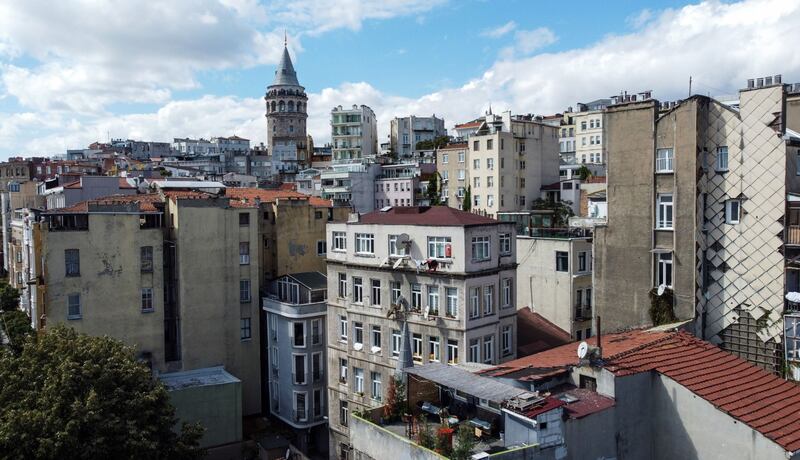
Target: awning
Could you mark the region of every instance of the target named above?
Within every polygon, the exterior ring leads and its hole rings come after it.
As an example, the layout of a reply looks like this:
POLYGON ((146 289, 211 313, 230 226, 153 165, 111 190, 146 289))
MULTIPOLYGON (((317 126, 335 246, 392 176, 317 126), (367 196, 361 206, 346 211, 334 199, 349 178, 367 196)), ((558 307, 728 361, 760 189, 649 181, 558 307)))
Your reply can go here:
POLYGON ((430 363, 425 365, 412 367, 403 369, 408 374, 418 376, 442 386, 454 389, 478 398, 496 402, 502 402, 528 392, 524 390, 501 382, 495 379, 474 374, 460 368, 441 363, 430 363))

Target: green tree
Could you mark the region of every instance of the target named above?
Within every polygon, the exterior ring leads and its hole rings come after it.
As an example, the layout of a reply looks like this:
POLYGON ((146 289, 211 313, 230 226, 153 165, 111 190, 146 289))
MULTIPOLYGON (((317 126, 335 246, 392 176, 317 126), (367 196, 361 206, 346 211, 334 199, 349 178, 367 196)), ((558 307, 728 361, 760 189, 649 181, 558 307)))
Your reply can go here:
POLYGON ((462 200, 462 210, 466 211, 470 211, 471 209, 471 186, 467 186, 467 187, 466 191, 462 200))
POLYGON ((540 198, 534 201, 531 205, 531 209, 536 210, 554 210, 553 219, 553 227, 558 228, 563 228, 568 226, 568 222, 570 217, 574 216, 574 213, 571 207, 572 203, 569 201, 551 201, 540 198))
POLYGON ((593 175, 589 168, 584 164, 583 163, 577 171, 576 171, 580 179, 583 181, 587 180, 588 178, 593 176, 593 175))
POLYGON ((185 460, 202 458, 205 452, 197 446, 203 430, 198 424, 183 424, 180 432, 175 431, 177 419, 165 387, 154 378, 146 366, 136 361, 133 349, 114 339, 106 337, 92 337, 58 325, 36 339, 28 338, 18 356, 7 352, 0 355, 0 459, 34 458, 39 459, 174 459, 185 460))
POLYGON ((453 445, 452 452, 449 459, 456 460, 466 460, 471 457, 471 453, 474 448, 476 443, 473 431, 468 425, 462 424, 457 431, 453 445))
POLYGON ((22 351, 23 345, 28 336, 33 334, 30 317, 24 312, 19 310, 8 311, 0 312, 0 326, 2 326, 2 331, 8 339, 8 347, 13 353, 18 354, 22 351))
POLYGON ((5 311, 11 311, 19 309, 19 299, 20 295, 18 290, 7 283, 3 282, 4 283, 0 283, 0 310, 5 311))
POLYGON ((432 140, 426 140, 417 142, 415 146, 415 150, 429 150, 436 149, 440 148, 445 145, 452 139, 448 136, 439 136, 432 140))
POLYGON ((438 180, 438 172, 434 172, 430 179, 428 183, 427 192, 427 197, 429 201, 430 206, 435 206, 441 204, 440 196, 441 194, 439 189, 438 180))

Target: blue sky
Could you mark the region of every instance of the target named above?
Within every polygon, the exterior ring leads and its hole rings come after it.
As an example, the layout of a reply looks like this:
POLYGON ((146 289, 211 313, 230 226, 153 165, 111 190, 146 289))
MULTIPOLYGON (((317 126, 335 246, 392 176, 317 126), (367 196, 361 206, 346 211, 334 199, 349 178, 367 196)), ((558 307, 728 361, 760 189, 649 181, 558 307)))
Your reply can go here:
POLYGON ((111 136, 170 141, 174 137, 240 134, 259 142, 265 138, 261 97, 274 72, 286 32, 300 80, 309 93, 309 130, 319 144, 328 139, 328 114, 333 105, 368 104, 379 114, 379 134, 385 135, 391 116, 437 114, 445 117, 447 126, 479 116, 490 101, 497 110, 551 114, 579 101, 651 88, 661 100, 685 97, 688 75, 694 76, 696 92, 713 95, 733 94, 749 78, 782 72, 786 82, 800 79, 800 56, 794 44, 800 39, 800 4, 789 0, 756 0, 693 3, 672 1, 563 3, 526 0, 304 0, 260 2, 253 0, 175 0, 144 8, 134 0, 120 0, 111 9, 87 0, 54 3, 43 0, 0 2, 0 158, 18 154, 53 154, 111 136))

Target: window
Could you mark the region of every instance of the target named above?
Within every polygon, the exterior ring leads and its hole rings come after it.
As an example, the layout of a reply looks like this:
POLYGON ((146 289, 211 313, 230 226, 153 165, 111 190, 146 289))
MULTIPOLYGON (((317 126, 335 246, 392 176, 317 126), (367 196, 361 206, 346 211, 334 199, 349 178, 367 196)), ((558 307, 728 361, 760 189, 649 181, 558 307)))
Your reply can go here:
POLYGON ((556 271, 561 272, 569 272, 569 261, 568 252, 564 251, 556 251, 556 271))
POLYGON ((320 256, 326 255, 327 251, 327 242, 324 240, 321 240, 317 241, 317 255, 320 256))
POLYGON ((277 342, 278 339, 277 334, 277 319, 276 315, 268 314, 269 326, 270 331, 270 335, 274 342, 277 342))
POLYGON ((480 142, 479 140, 475 140, 474 142, 473 140, 473 151, 479 151, 480 149, 480 142))
POLYGON ((382 389, 381 374, 378 372, 371 372, 371 383, 372 399, 377 401, 381 401, 382 397, 382 389))
POLYGON ((494 186, 494 182, 493 177, 495 176, 487 176, 486 180, 487 182, 487 187, 491 187, 490 188, 494 186))
POLYGON ((487 169, 492 170, 494 169, 494 159, 492 158, 487 158, 486 162, 487 164, 487 169))
POLYGON ((405 255, 405 246, 402 244, 398 244, 399 239, 399 235, 389 235, 389 255, 396 257, 401 257, 405 255))
POLYGON ((463 169, 459 169, 458 172, 458 180, 462 180, 461 181, 465 180, 465 174, 467 172, 463 169))
POLYGON ((347 282, 347 277, 345 273, 339 273, 338 276, 339 283, 338 286, 338 297, 341 298, 346 298, 347 282))
POLYGON ((307 420, 306 396, 306 392, 295 392, 295 419, 298 421, 303 421, 307 420))
POLYGON ((476 287, 472 287, 474 288, 470 288, 470 318, 476 318, 480 316, 480 288, 476 287))
POLYGON ((340 383, 347 383, 348 375, 348 363, 347 359, 343 358, 340 358, 340 367, 339 365, 340 370, 339 372, 340 376, 339 379, 340 383))
POLYGON ((486 236, 479 237, 472 237, 472 260, 475 261, 488 260, 490 257, 490 237, 486 236))
POLYGON ((737 224, 740 222, 741 214, 741 200, 727 200, 725 210, 725 218, 727 224, 737 224))
POLYGON ((323 413, 322 393, 322 389, 315 389, 313 393, 313 414, 315 418, 321 417, 323 413))
POLYGON ((656 173, 668 173, 673 172, 673 149, 669 148, 665 149, 657 149, 656 154, 656 173))
POLYGON ((717 152, 716 171, 723 172, 728 170, 728 146, 722 146, 717 148, 717 152))
POLYGON ((442 155, 442 163, 444 164, 448 164, 448 155, 449 154, 445 153, 443 154, 442 155))
POLYGON ((417 283, 413 283, 411 286, 412 298, 412 308, 416 310, 420 310, 422 306, 422 294, 421 285, 417 283))
POLYGON ((430 315, 435 315, 435 316, 439 314, 439 290, 437 286, 430 285, 427 287, 428 295, 428 311, 430 315))
POLYGON ((511 254, 512 250, 511 241, 511 233, 502 233, 499 237, 500 250, 500 254, 505 254, 503 255, 511 254))
POLYGON ((240 279, 240 302, 246 303, 251 301, 250 286, 250 279, 240 279))
POLYGON ((456 288, 447 287, 445 290, 446 292, 446 316, 454 318, 457 316, 458 308, 458 289, 456 288))
POLYGON ((484 363, 489 364, 493 363, 494 355, 494 336, 485 336, 483 342, 483 352, 484 354, 483 359, 484 363))
POLYGON ((512 354, 512 326, 508 325, 502 327, 501 336, 501 343, 503 357, 512 354))
POLYGON ((306 354, 293 354, 293 360, 292 358, 293 368, 293 382, 296 384, 306 384, 306 374, 307 370, 306 365, 306 354))
POLYGON ((381 284, 380 280, 376 279, 371 279, 371 305, 380 307, 381 303, 381 284))
POLYGON ((249 213, 244 212, 246 213, 239 213, 239 225, 242 226, 249 226, 250 217, 249 213))
POLYGON ((65 275, 69 277, 74 276, 80 276, 80 258, 78 249, 65 249, 65 275))
POLYGON ((398 301, 400 297, 401 293, 401 287, 400 282, 392 281, 390 283, 391 299, 391 303, 395 305, 398 301))
POLYGON ((153 301, 153 288, 141 288, 141 312, 151 312, 154 310, 153 301))
POLYGON ((458 162, 461 163, 465 163, 465 151, 464 153, 463 151, 458 153, 458 162))
POLYGON ((362 278, 358 277, 352 277, 353 289, 352 287, 353 295, 353 303, 361 303, 363 300, 363 293, 362 278))
POLYGON ((317 345, 321 344, 321 319, 315 319, 311 321, 312 329, 312 344, 317 345))
POLYGON ((519 204, 520 206, 524 206, 526 201, 526 197, 524 195, 520 195, 519 198, 519 204))
POLYGON ((293 345, 296 347, 306 347, 305 336, 305 322, 299 321, 297 322, 293 322, 292 328, 293 338, 293 345))
POLYGON ((250 263, 250 259, 249 242, 240 242, 239 247, 239 251, 240 259, 239 261, 240 265, 247 265, 250 263))
POLYGON ((447 359, 449 364, 458 364, 458 340, 447 340, 447 359))
POLYGON ((333 251, 346 251, 346 232, 333 232, 333 251))
POLYGON ((363 395, 364 393, 364 370, 359 367, 353 367, 354 385, 354 389, 356 393, 363 395))
POLYGON ((340 341, 346 342, 348 338, 348 322, 346 317, 344 316, 339 316, 339 331, 340 341))
POLYGON ((494 285, 488 285, 484 287, 484 306, 483 311, 484 315, 489 315, 493 313, 494 301, 494 285))
POLYGON ((392 330, 392 342, 391 349, 393 357, 399 357, 400 353, 401 345, 402 338, 400 330, 392 330))
POLYGON ((672 194, 659 194, 657 197, 657 223, 656 227, 659 229, 666 229, 671 230, 673 227, 673 198, 672 194))
POLYGON ((382 333, 380 325, 371 325, 371 350, 374 354, 380 351, 382 346, 382 333))
POLYGON ((414 361, 422 362, 422 334, 415 333, 412 337, 412 356, 414 361))
MULTIPOLYGON (((353 322, 354 338, 354 344, 363 346, 363 322, 353 322)), ((361 349, 360 347, 355 349, 361 349)))
POLYGON ((578 270, 579 272, 583 272, 587 271, 587 252, 585 251, 580 251, 578 254, 578 270))
POLYGON ((447 258, 447 246, 451 244, 451 237, 428 237, 428 258, 438 258, 440 259, 447 258))
POLYGON ((480 177, 474 177, 473 180, 473 188, 480 188, 480 177))
POLYGON ((587 125, 586 121, 582 121, 581 124, 581 130, 584 131, 586 130, 587 126, 587 125))
POLYGON ((248 318, 240 318, 240 340, 248 340, 252 338, 251 318, 247 317, 248 318))
POLYGON ((473 206, 477 206, 476 207, 480 206, 480 195, 474 195, 473 198, 473 206))
POLYGON ((440 337, 429 337, 429 361, 439 362, 441 358, 440 349, 440 337))
POLYGON ((494 196, 493 194, 489 194, 488 196, 487 194, 487 206, 489 207, 493 207, 494 205, 494 196))
MULTIPOLYGON (((348 402, 344 400, 340 400, 339 422, 342 426, 347 427, 348 425, 348 402)), ((341 450, 344 455, 344 458, 347 458, 347 454, 349 450, 346 444, 341 444, 341 450)))
POLYGON ((492 150, 493 148, 493 139, 488 139, 487 142, 487 150, 492 150))
POLYGON ((81 319, 82 317, 81 301, 79 293, 68 294, 68 319, 81 319))
POLYGON ((657 278, 657 285, 664 285, 667 287, 672 287, 672 270, 673 262, 671 253, 662 253, 658 255, 657 278))
POLYGON ((504 308, 512 306, 513 302, 513 297, 512 286, 513 288, 512 278, 505 278, 501 280, 502 292, 502 302, 501 306, 504 308))
POLYGON ((374 254, 374 234, 359 233, 355 233, 355 244, 356 242, 355 250, 357 254, 374 254))
POLYGON ((469 347, 469 362, 476 362, 474 363, 480 362, 480 343, 479 339, 471 339, 469 347))
POLYGON ((148 273, 153 271, 153 246, 142 246, 140 249, 140 271, 143 273, 148 273))

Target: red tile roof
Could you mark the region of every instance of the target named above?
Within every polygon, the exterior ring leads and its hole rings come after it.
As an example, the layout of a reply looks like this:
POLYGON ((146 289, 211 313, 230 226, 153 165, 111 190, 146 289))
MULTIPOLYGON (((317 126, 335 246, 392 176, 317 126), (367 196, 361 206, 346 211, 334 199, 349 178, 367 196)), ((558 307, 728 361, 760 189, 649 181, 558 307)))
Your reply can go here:
POLYGON ((140 212, 156 212, 160 210, 156 208, 155 203, 163 201, 159 194, 155 193, 147 194, 123 195, 114 195, 81 202, 69 207, 56 209, 47 212, 47 214, 66 214, 85 213, 89 212, 89 205, 104 205, 127 204, 134 203, 138 204, 140 212))
POLYGON ((207 192, 191 190, 166 190, 162 192, 165 196, 173 201, 177 201, 179 199, 192 199, 196 200, 213 198, 215 196, 212 194, 207 192))
POLYGON ((577 401, 567 403, 565 407, 565 412, 567 416, 574 419, 578 419, 606 409, 615 405, 615 399, 600 394, 592 390, 572 387, 563 391, 554 391, 554 396, 557 392, 557 396, 568 395, 578 399, 577 401))
MULTIPOLYGON (((225 195, 231 199, 231 206, 236 207, 256 207, 256 199, 262 203, 273 202, 279 199, 286 199, 309 200, 310 196, 291 190, 270 190, 254 188, 238 187, 233 187, 225 189, 225 195)), ((322 206, 321 201, 315 201, 316 205, 322 206)))
POLYGON ((517 329, 518 333, 517 340, 518 344, 517 349, 517 356, 526 356, 544 351, 568 343, 572 341, 570 334, 548 320, 541 315, 532 311, 528 308, 520 308, 517 313, 517 329))
POLYGON ((526 410, 521 413, 529 418, 534 418, 539 415, 550 411, 557 408, 565 405, 565 402, 553 397, 548 396, 542 403, 526 410))
POLYGON ((464 226, 501 224, 501 221, 446 206, 434 206, 432 207, 393 207, 387 211, 374 211, 361 216, 359 223, 364 224, 407 225, 446 226, 464 226))
POLYGON ((560 190, 561 186, 560 182, 555 182, 557 183, 553 183, 545 185, 541 187, 541 190, 560 190))
POLYGON ((328 208, 333 207, 333 205, 332 200, 325 199, 323 198, 310 196, 309 198, 309 202, 312 206, 317 207, 324 207, 328 208))
POLYGON ((483 122, 484 121, 478 120, 460 124, 456 124, 455 127, 456 129, 469 128, 476 128, 480 126, 483 122))

